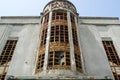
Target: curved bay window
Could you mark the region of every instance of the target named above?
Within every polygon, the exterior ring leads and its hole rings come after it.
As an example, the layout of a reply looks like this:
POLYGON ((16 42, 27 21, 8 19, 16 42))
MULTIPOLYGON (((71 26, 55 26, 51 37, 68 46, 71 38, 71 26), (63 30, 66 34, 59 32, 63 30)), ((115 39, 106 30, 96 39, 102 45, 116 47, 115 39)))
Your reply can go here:
MULTIPOLYGON (((56 10, 52 12, 52 16, 50 13, 50 16, 49 15, 49 14, 44 15, 43 19, 44 19, 42 23, 40 39, 41 39, 39 52, 38 53, 38 57, 36 69, 36 72, 41 72, 43 70, 44 59, 46 54, 47 55, 48 55, 47 61, 49 62, 45 65, 49 65, 47 66, 48 67, 44 66, 46 68, 44 68, 45 70, 47 67, 48 70, 53 69, 67 69, 65 70, 70 69, 68 70, 72 69, 71 67, 71 63, 72 55, 70 55, 70 50, 71 52, 70 47, 69 38, 71 38, 69 34, 68 27, 69 29, 68 25, 67 16, 67 11, 63 10, 56 10), (52 18, 51 23, 49 25, 50 25, 49 28, 50 34, 47 33, 48 29, 48 27, 49 17, 53 17, 52 18), (45 53, 45 49, 48 49, 47 53, 45 53), (48 40, 46 39, 47 37, 47 35, 49 35, 48 40), (46 45, 46 41, 49 41, 48 45, 47 43, 46 45)), ((70 14, 72 29, 73 42, 74 46, 74 50, 75 60, 77 71, 78 71, 82 72, 81 59, 79 46, 78 44, 77 31, 76 27, 75 22, 74 14, 70 14)), ((72 49, 72 46, 71 47, 72 49)))
POLYGON ((74 49, 75 57, 76 67, 77 71, 83 72, 82 71, 82 65, 81 60, 80 51, 78 43, 77 30, 76 28, 74 15, 71 13, 70 15, 72 27, 72 33, 73 39, 74 49))

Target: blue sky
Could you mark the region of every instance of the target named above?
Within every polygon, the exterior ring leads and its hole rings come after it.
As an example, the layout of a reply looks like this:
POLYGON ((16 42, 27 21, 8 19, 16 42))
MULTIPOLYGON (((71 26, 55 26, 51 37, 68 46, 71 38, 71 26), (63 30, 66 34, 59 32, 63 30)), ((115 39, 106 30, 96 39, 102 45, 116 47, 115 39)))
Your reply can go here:
MULTIPOLYGON (((101 16, 106 17, 119 17, 120 19, 120 0, 68 0, 70 1, 75 5, 77 9, 80 16, 94 16, 103 17, 101 16)), ((39 16, 43 9, 46 4, 50 1, 52 0, 0 0, 0 16, 39 16)))

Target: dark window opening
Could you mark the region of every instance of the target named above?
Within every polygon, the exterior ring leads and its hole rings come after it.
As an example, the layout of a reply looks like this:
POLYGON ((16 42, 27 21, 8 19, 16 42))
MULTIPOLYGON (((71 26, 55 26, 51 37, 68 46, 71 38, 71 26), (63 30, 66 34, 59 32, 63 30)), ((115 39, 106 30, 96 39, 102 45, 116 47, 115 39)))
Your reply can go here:
POLYGON ((39 72, 43 70, 44 60, 44 58, 45 54, 39 54, 37 62, 36 71, 37 72, 39 72))
POLYGON ((116 51, 112 41, 102 41, 103 45, 107 55, 111 69, 115 78, 115 80, 120 80, 120 60, 118 55, 116 51))
POLYGON ((17 40, 8 40, 6 43, 6 44, 0 56, 0 69, 1 67, 0 76, 0 80, 4 80, 5 76, 7 72, 7 70, 8 68, 13 55, 13 53, 15 49, 16 43, 17 45, 17 40))
POLYGON ((55 25, 57 26, 52 26, 51 29, 51 34, 50 41, 52 42, 56 42, 56 41, 69 43, 68 36, 68 27, 65 25, 66 26, 62 25, 55 25))

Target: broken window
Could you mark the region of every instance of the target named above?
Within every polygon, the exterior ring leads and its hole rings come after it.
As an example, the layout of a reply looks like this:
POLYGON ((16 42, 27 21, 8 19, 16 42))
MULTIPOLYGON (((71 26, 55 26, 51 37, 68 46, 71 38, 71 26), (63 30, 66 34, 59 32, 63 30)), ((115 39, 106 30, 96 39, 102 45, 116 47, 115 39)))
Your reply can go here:
POLYGON ((67 65, 70 66, 70 53, 69 52, 59 51, 53 51, 55 52, 50 52, 49 55, 49 61, 48 59, 49 63, 49 66, 48 66, 50 69, 55 67, 53 66, 60 66, 58 68, 62 67, 60 68, 62 68, 63 65, 63 67, 67 65))
POLYGON ((104 41, 106 40, 102 41, 103 45, 107 55, 111 69, 115 78, 115 80, 120 80, 120 59, 115 49, 114 45, 112 41, 104 41))
POLYGON ((62 51, 55 51, 55 55, 54 59, 55 57, 54 64, 55 65, 62 65, 64 62, 64 52, 62 51))
POLYGON ((6 43, 6 44, 0 56, 0 80, 4 80, 6 74, 9 66, 10 64, 10 62, 12 58, 16 44, 17 44, 17 40, 8 40, 6 43))

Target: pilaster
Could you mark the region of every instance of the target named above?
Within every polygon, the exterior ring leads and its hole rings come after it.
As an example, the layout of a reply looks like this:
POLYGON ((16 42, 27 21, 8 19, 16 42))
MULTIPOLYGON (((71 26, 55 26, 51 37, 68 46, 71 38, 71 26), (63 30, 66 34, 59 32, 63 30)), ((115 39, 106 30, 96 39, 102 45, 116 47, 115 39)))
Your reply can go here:
POLYGON ((45 54, 44 63, 43 70, 47 70, 48 61, 49 51, 49 45, 51 32, 51 27, 52 15, 52 10, 49 14, 49 20, 48 25, 47 36, 46 43, 45 54))
POLYGON ((76 65, 75 61, 74 48, 73 40, 72 31, 72 27, 71 23, 70 12, 68 10, 67 15, 68 20, 67 18, 68 21, 68 25, 69 37, 70 49, 71 62, 71 69, 74 71, 76 71, 76 65))

